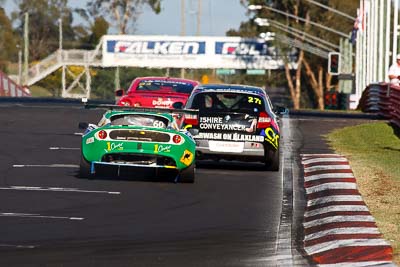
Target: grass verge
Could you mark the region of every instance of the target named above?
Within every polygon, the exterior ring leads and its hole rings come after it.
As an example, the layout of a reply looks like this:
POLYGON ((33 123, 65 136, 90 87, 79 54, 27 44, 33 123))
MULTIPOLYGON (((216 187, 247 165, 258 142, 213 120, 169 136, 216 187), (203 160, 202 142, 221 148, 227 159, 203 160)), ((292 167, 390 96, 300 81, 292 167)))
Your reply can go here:
POLYGON ((33 85, 35 86, 30 86, 29 88, 31 92, 32 97, 52 97, 52 95, 50 91, 42 87, 38 86, 33 85))
POLYGON ((334 151, 347 157, 349 161, 357 181, 358 188, 385 239, 390 242, 394 250, 394 262, 400 265, 400 199, 399 195, 400 189, 400 143, 399 130, 395 131, 390 125, 385 122, 377 122, 348 127, 334 131, 326 136, 334 151))

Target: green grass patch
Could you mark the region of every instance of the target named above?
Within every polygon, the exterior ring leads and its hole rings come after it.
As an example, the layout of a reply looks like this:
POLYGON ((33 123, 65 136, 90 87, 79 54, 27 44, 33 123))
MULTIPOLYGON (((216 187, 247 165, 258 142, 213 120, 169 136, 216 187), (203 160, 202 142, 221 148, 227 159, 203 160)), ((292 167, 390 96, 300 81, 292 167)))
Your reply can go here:
POLYGON ((376 122, 343 128, 335 131, 326 136, 332 147, 337 153, 346 156, 349 160, 352 169, 356 178, 358 188, 376 221, 380 231, 382 232, 386 240, 390 242, 394 250, 394 262, 400 265, 400 200, 399 196, 400 188, 400 138, 398 137, 399 129, 395 130, 385 122, 376 122))
POLYGON ((351 155, 352 158, 355 157, 364 161, 369 165, 378 167, 384 170, 386 170, 387 174, 398 181, 400 181, 400 139, 396 135, 393 128, 385 122, 378 122, 343 128, 343 129, 335 131, 328 135, 328 139, 333 147, 337 152, 342 154, 351 155))
POLYGON ((44 88, 39 86, 34 85, 29 87, 32 97, 51 97, 53 96, 51 92, 48 90, 44 88))

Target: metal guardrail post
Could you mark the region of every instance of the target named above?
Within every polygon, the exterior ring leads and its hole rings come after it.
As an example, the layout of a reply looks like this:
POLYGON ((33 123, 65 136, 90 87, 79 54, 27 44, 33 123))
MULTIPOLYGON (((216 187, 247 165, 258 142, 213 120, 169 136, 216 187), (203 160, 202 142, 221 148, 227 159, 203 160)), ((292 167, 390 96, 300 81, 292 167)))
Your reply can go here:
POLYGON ((31 96, 29 91, 30 90, 18 84, 13 80, 6 75, 4 73, 0 72, 0 96, 17 97, 27 97, 31 96))
POLYGON ((390 97, 390 122, 400 128, 400 87, 398 86, 394 86, 390 88, 391 92, 390 97))

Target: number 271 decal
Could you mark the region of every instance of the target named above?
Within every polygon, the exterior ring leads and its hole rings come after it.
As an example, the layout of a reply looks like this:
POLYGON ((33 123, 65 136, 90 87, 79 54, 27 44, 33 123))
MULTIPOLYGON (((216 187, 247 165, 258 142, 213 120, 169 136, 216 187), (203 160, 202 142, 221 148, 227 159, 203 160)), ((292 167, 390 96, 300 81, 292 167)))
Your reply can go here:
POLYGON ((256 97, 249 96, 248 99, 248 103, 254 103, 260 105, 262 104, 260 103, 262 103, 260 98, 256 97))

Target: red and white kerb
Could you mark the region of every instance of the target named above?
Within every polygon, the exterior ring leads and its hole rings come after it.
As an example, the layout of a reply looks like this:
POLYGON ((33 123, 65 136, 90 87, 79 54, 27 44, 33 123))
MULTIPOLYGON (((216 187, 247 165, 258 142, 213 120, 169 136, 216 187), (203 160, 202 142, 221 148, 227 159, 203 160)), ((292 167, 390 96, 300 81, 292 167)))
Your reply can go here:
POLYGON ((341 155, 333 154, 302 154, 302 161, 304 172, 304 186, 306 193, 307 205, 304 217, 304 250, 311 259, 320 266, 392 266, 392 247, 382 236, 377 227, 374 219, 371 215, 357 188, 356 180, 347 159, 341 155))

